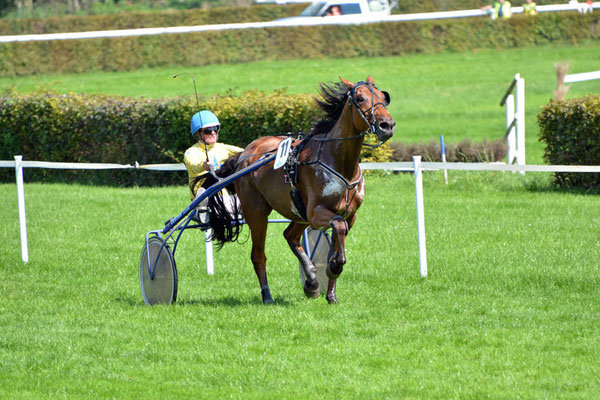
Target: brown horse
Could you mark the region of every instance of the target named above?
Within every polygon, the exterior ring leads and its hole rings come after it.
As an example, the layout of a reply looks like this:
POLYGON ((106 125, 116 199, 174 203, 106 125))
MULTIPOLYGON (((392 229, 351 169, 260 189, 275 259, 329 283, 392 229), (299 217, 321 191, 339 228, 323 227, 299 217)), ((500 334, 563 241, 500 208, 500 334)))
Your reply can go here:
MULTIPOLYGON (((308 226, 322 231, 332 227, 333 251, 327 267, 328 283, 326 298, 329 303, 337 303, 336 282, 346 261, 345 252, 345 239, 356 220, 356 212, 364 198, 364 181, 359 164, 361 150, 366 134, 375 133, 382 143, 393 135, 395 123, 386 108, 390 100, 389 93, 379 90, 370 75, 365 82, 354 83, 340 78, 341 82, 330 85, 320 84, 322 100, 316 100, 318 105, 325 113, 324 119, 316 123, 306 138, 295 140, 290 157, 285 167, 275 170, 270 163, 234 181, 234 189, 239 198, 244 217, 251 231, 252 245, 251 257, 261 288, 263 303, 272 303, 266 271, 265 241, 269 215, 273 209, 292 221, 285 231, 284 236, 293 252, 299 260, 304 270, 306 278, 304 290, 307 297, 316 298, 320 293, 319 284, 316 278, 316 269, 301 246, 300 240, 303 232, 308 226)), ((285 137, 281 136, 272 136, 256 139, 240 154, 231 158, 217 173, 222 177, 228 176, 238 170, 248 166, 264 155, 273 152, 285 137)), ((229 212, 224 209, 222 199, 216 196, 209 200, 210 220, 214 239, 220 244, 238 239, 239 229, 229 212)))

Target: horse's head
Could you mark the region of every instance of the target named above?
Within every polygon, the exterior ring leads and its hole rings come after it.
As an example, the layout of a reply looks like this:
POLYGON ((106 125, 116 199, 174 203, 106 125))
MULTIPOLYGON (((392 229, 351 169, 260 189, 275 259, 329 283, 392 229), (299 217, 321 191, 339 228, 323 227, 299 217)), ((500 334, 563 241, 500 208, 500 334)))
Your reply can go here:
POLYGON ((375 86, 373 78, 369 75, 366 81, 355 83, 345 80, 340 77, 341 80, 348 89, 348 99, 349 105, 354 107, 358 112, 354 113, 353 122, 355 127, 360 131, 368 133, 376 133, 380 141, 385 141, 392 137, 395 129, 395 122, 389 113, 386 108, 390 102, 390 96, 388 92, 382 91, 375 86))

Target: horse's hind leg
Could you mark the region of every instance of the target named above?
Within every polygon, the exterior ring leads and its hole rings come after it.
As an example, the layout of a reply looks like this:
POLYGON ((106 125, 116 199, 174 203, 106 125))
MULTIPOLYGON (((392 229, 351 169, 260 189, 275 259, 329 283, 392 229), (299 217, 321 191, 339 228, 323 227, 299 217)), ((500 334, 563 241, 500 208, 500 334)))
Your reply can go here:
POLYGON ((271 295, 267 279, 266 266, 265 241, 268 221, 265 219, 265 223, 250 223, 247 221, 251 231, 252 243, 251 259, 261 288, 261 294, 264 305, 265 304, 273 303, 273 299, 271 295))
POLYGON ((256 192, 251 192, 247 187, 240 184, 240 188, 236 186, 236 192, 241 193, 244 189, 244 196, 239 196, 244 217, 251 233, 252 243, 251 259, 261 288, 261 295, 264 304, 273 303, 268 283, 266 269, 266 264, 267 260, 265 252, 265 243, 268 224, 268 216, 271 210, 260 194, 256 192))
POLYGON ((293 222, 284 230, 284 236, 294 254, 299 260, 304 272, 306 279, 303 287, 306 296, 310 298, 317 298, 320 294, 319 284, 316 275, 316 269, 308 256, 300 244, 300 239, 304 230, 309 225, 293 222))

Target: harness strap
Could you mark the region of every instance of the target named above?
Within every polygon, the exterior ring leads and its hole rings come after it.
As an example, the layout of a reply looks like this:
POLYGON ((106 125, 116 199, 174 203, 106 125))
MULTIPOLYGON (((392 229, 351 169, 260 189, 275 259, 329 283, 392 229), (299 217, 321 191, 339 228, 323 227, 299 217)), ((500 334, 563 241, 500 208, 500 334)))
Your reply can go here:
POLYGON ((363 177, 361 172, 359 179, 354 182, 350 183, 346 178, 334 169, 320 160, 317 160, 316 164, 320 165, 335 176, 341 180, 346 185, 347 189, 352 189, 358 185, 361 181, 363 177))
POLYGON ((306 221, 308 221, 306 209, 306 207, 303 202, 297 187, 294 185, 292 185, 292 189, 290 191, 290 196, 298 212, 302 218, 306 221))
POLYGON ((352 199, 350 197, 350 191, 357 188, 357 187, 364 179, 362 172, 360 170, 360 175, 358 179, 354 182, 350 182, 342 175, 326 164, 319 160, 318 161, 318 165, 320 165, 339 179, 346 185, 345 198, 345 203, 346 203, 344 211, 341 215, 345 215, 347 212, 351 201, 356 193, 355 190, 352 196, 352 199))
POLYGON ((333 223, 333 222, 337 220, 341 220, 344 223, 346 230, 345 234, 348 234, 349 228, 348 223, 346 220, 346 219, 339 215, 336 215, 332 217, 329 224, 331 228, 335 229, 333 223))
MULTIPOLYGON (((379 128, 375 125, 374 115, 375 111, 381 107, 386 108, 386 104, 382 101, 374 102, 376 96, 378 100, 382 99, 374 93, 375 84, 361 81, 357 83, 353 89, 347 93, 349 100, 348 105, 351 109, 354 107, 369 128, 365 131, 350 137, 338 138, 317 138, 312 135, 304 137, 300 143, 292 149, 284 166, 285 176, 285 182, 290 184, 292 187, 290 195, 294 204, 301 216, 307 221, 306 209, 296 185, 298 180, 298 165, 306 165, 304 166, 316 165, 320 166, 343 182, 346 187, 345 196, 346 205, 342 215, 345 215, 348 211, 351 201, 356 193, 356 190, 350 199, 350 191, 356 188, 364 179, 361 170, 359 178, 355 181, 351 182, 333 168, 321 161, 321 154, 323 143, 330 141, 342 141, 362 138, 368 134, 376 133, 379 128), (370 123, 366 113, 362 111, 355 98, 356 90, 362 86, 366 86, 371 93, 372 98, 371 103, 371 107, 368 113, 372 120, 370 123), (303 148, 309 140, 313 140, 319 143, 317 158, 315 161, 300 163, 298 158, 303 148)), ((374 148, 380 147, 384 143, 383 141, 378 144, 374 145, 363 143, 363 145, 374 148)))
POLYGON ((194 178, 190 184, 190 189, 194 197, 196 196, 196 192, 198 191, 194 190, 195 186, 199 183, 198 182, 206 178, 210 173, 208 172, 204 172, 194 178))

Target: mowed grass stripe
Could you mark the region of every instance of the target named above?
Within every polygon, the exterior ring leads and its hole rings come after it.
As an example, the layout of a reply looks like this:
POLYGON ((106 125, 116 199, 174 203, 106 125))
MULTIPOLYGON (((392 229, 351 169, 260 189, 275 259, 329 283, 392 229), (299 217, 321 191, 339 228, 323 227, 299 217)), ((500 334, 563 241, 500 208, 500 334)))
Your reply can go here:
POLYGON ((430 276, 419 278, 413 175, 367 176, 367 197, 348 240, 348 263, 338 285, 339 307, 328 306, 323 298, 313 301, 303 298, 297 263, 281 236, 284 225, 270 225, 267 244, 268 270, 275 306, 262 306, 258 286, 249 258, 250 243, 228 245, 216 255, 216 275, 205 275, 203 234, 199 231, 185 232, 176 254, 180 282, 178 304, 168 307, 144 307, 138 284, 138 260, 146 231, 157 228, 187 205, 186 187, 124 189, 61 185, 26 184, 26 194, 31 262, 22 265, 20 259, 15 185, 2 185, 0 195, 3 202, 0 250, 0 393, 9 398, 84 397, 154 398, 171 397, 298 398, 312 392, 323 398, 593 398, 598 391, 598 263, 598 196, 549 190, 547 174, 454 172, 447 187, 440 173, 425 173, 425 209, 430 276))

